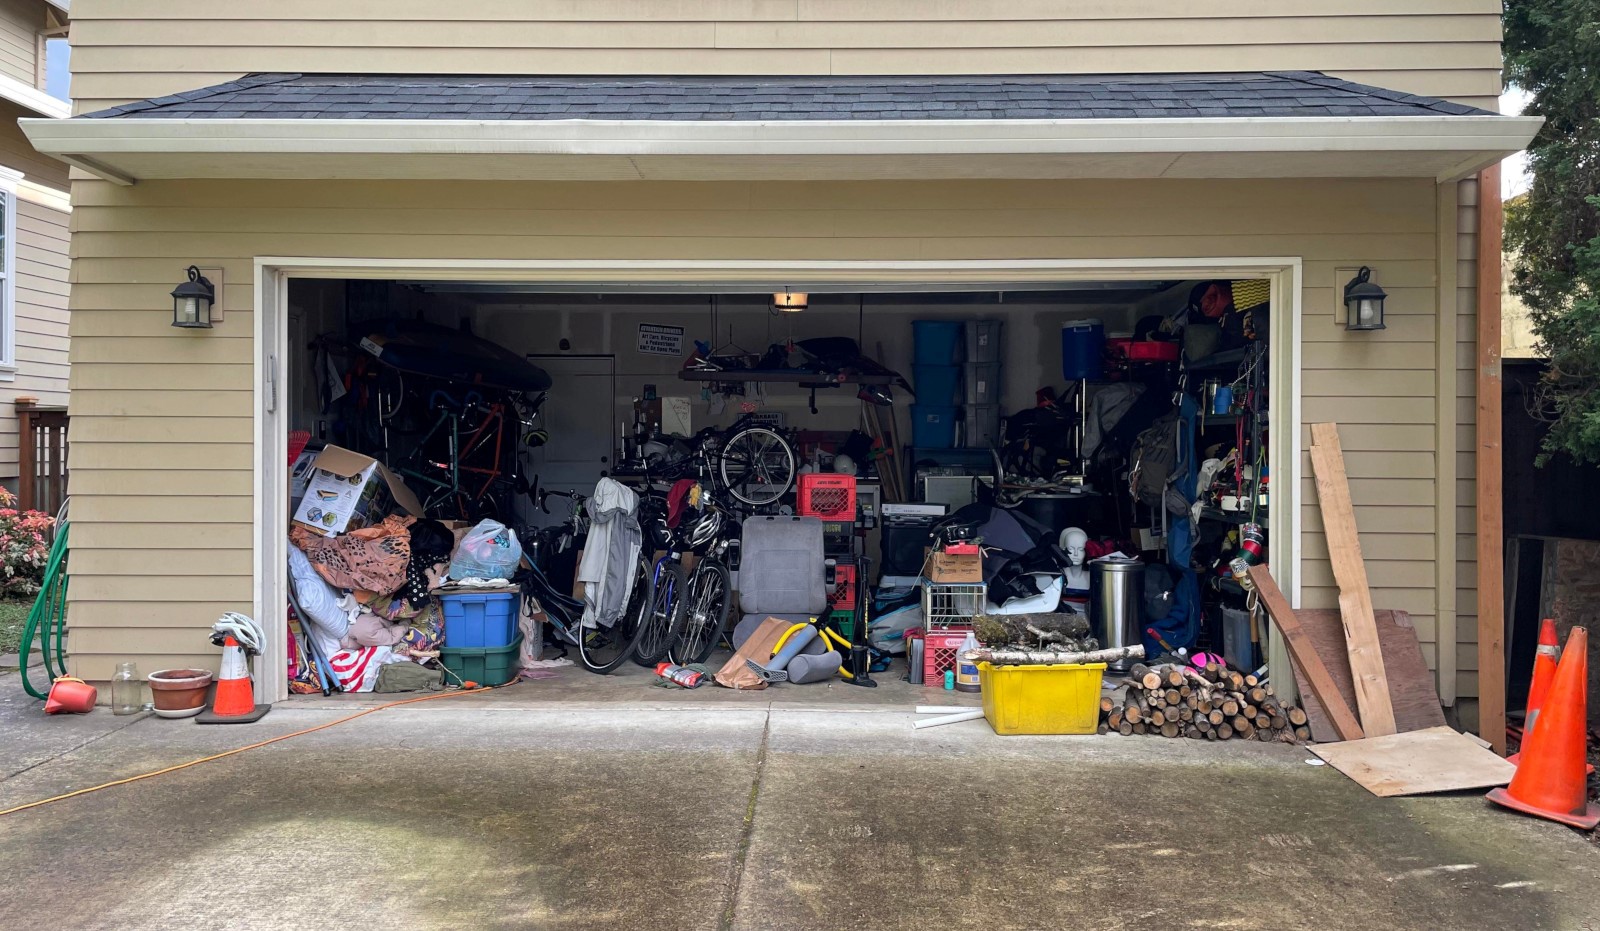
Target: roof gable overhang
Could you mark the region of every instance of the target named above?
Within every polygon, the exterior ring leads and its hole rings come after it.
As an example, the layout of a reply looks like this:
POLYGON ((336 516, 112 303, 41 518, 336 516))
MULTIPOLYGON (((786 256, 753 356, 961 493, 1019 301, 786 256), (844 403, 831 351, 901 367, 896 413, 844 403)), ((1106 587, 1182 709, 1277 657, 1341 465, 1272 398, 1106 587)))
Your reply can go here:
POLYGON ((1542 118, 1487 115, 1009 120, 808 120, 802 121, 219 119, 21 119, 33 147, 115 183, 181 178, 583 180, 839 180, 1005 178, 1193 178, 1426 177, 1440 182, 1463 178, 1525 147, 1542 123, 1542 118))

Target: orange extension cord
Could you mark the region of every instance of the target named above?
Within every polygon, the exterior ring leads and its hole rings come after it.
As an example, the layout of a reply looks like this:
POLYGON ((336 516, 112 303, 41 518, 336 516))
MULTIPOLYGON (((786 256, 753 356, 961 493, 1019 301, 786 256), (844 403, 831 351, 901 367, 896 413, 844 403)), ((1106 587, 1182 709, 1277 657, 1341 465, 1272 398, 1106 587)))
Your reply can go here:
POLYGON ((394 701, 346 716, 327 723, 271 738, 252 744, 169 767, 36 801, 0 811, 2 817, 106 789, 178 771, 266 746, 296 737, 321 731, 385 709, 408 704, 434 700, 465 694, 475 694, 502 688, 514 683, 498 686, 484 686, 394 701))

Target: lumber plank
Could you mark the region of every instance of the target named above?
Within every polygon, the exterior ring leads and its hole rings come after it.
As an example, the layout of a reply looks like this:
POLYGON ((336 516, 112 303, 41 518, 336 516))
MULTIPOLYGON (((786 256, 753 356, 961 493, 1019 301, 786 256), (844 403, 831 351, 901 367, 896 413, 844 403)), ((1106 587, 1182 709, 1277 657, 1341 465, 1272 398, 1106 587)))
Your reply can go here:
POLYGON ((1313 443, 1310 451, 1332 568, 1340 590, 1339 600, 1363 732, 1370 736, 1384 736, 1397 733, 1368 584, 1336 423, 1311 424, 1313 443))
MULTIPOLYGON (((1409 615, 1403 611, 1376 609, 1375 615, 1397 729, 1401 733, 1444 725, 1445 721, 1432 671, 1428 668, 1409 615)), ((1326 667, 1347 704, 1353 707, 1356 699, 1347 656, 1344 651, 1343 623, 1337 609, 1300 609, 1295 614, 1313 646, 1324 659, 1326 667)), ((1307 720, 1295 721, 1295 725, 1309 724, 1314 738, 1320 741, 1337 740, 1337 736, 1319 702, 1306 688, 1304 671, 1296 665, 1294 670, 1304 698, 1302 715, 1307 720)))
POLYGON ((1248 575, 1267 613, 1279 627, 1291 657, 1305 671, 1309 693, 1315 696, 1327 713, 1340 740, 1355 740, 1364 737, 1364 731, 1338 689, 1322 659, 1311 642, 1266 565, 1251 566, 1248 575))
POLYGON ((1386 797, 1486 788, 1507 784, 1515 773, 1515 767, 1469 737, 1445 726, 1400 734, 1310 747, 1312 752, 1377 796, 1386 797))
POLYGON ((1476 370, 1475 516, 1477 604, 1478 685, 1480 732, 1502 756, 1506 750, 1506 693, 1504 623, 1503 425, 1501 363, 1502 339, 1501 319, 1503 214, 1501 207, 1501 166, 1497 164, 1480 171, 1477 246, 1477 329, 1478 363, 1476 370))

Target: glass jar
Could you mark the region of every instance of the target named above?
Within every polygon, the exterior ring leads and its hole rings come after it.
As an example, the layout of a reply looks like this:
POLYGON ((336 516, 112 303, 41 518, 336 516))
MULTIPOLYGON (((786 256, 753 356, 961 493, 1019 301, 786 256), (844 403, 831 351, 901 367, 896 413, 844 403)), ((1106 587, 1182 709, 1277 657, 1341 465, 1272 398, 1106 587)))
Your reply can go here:
POLYGON ((145 705, 143 694, 144 683, 138 672, 136 663, 119 663, 111 681, 111 701, 113 713, 117 715, 130 715, 142 711, 145 705))

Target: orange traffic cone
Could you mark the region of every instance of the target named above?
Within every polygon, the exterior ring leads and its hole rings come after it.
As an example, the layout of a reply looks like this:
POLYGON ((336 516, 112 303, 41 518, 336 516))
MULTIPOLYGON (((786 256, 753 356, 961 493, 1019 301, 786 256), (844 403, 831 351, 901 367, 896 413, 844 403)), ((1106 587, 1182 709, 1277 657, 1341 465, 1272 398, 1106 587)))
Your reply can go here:
POLYGON ((230 635, 224 638, 221 672, 218 676, 212 708, 197 719, 197 723, 245 723, 258 720, 270 710, 270 705, 257 705, 254 699, 253 688, 243 649, 235 638, 230 635))
MULTIPOLYGON (((1553 619, 1546 618, 1542 621, 1537 646, 1532 678, 1526 702, 1526 709, 1523 729, 1525 745, 1532 732, 1543 704, 1555 675, 1560 649, 1553 619)), ((1514 765, 1520 762, 1521 752, 1508 758, 1514 765)))
POLYGON ((1584 627, 1572 628, 1537 728, 1528 734, 1523 751, 1524 758, 1508 787, 1492 789, 1486 797, 1497 804, 1589 831, 1600 824, 1600 807, 1588 802, 1585 772, 1587 724, 1586 711, 1587 667, 1587 633, 1584 627))

